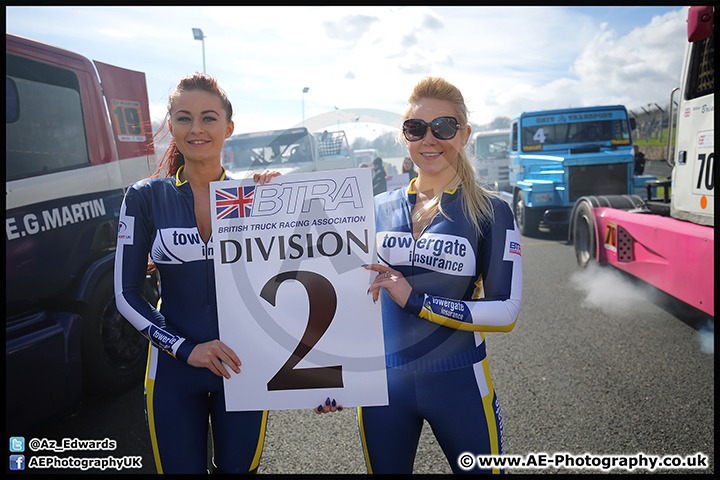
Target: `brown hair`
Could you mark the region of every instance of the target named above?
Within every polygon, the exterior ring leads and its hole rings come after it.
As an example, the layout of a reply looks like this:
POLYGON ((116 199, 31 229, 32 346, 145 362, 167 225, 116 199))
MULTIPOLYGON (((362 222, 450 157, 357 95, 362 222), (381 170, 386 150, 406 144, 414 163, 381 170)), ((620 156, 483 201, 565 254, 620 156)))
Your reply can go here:
MULTIPOLYGON (((169 121, 171 111, 177 100, 184 92, 196 90, 202 90, 217 95, 220 99, 226 114, 227 121, 231 122, 233 111, 232 106, 224 90, 220 88, 215 78, 205 73, 196 72, 193 74, 182 78, 169 97, 165 119, 163 123, 163 128, 158 133, 165 129, 169 121)), ((173 177, 184 163, 184 157, 177 147, 174 138, 172 138, 169 146, 160 160, 154 177, 173 177)), ((163 137, 170 132, 166 131, 161 136, 163 137)))

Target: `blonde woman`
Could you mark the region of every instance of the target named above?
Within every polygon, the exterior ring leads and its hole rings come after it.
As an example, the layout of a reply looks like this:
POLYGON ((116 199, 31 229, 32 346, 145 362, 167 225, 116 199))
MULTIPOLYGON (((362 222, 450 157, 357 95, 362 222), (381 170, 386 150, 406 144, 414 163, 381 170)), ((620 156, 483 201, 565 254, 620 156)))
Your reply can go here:
POLYGON ((381 298, 389 392, 389 406, 358 408, 358 419, 368 473, 412 473, 416 449, 424 420, 428 421, 455 474, 482 472, 472 459, 478 455, 499 455, 503 453, 502 416, 490 376, 485 346, 485 332, 510 332, 514 327, 521 305, 522 273, 519 235, 510 207, 479 185, 465 149, 471 133, 467 109, 460 91, 444 79, 429 77, 418 83, 409 99, 403 125, 404 141, 419 173, 408 188, 385 193, 375 197, 377 244, 379 263, 365 267, 379 273, 367 292, 376 300, 381 298))

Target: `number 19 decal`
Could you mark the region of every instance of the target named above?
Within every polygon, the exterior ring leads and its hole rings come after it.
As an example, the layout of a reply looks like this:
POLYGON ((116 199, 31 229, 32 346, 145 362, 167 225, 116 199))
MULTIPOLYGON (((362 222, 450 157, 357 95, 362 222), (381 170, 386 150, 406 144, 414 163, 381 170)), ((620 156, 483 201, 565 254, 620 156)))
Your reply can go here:
POLYGON ((117 138, 119 141, 134 142, 141 142, 145 141, 145 137, 142 126, 143 121, 139 102, 132 101, 120 100, 112 99, 113 108, 114 122, 117 133, 117 138))
POLYGON ((289 271, 277 275, 270 279, 263 287, 260 293, 260 297, 275 307, 277 291, 280 285, 287 280, 295 280, 300 282, 308 293, 309 307, 309 315, 306 329, 295 350, 284 364, 267 384, 268 391, 285 390, 295 390, 321 388, 343 388, 342 371, 342 366, 318 367, 296 369, 295 367, 312 349, 328 329, 334 317, 337 306, 337 294, 331 283, 324 277, 316 273, 307 271, 289 271))

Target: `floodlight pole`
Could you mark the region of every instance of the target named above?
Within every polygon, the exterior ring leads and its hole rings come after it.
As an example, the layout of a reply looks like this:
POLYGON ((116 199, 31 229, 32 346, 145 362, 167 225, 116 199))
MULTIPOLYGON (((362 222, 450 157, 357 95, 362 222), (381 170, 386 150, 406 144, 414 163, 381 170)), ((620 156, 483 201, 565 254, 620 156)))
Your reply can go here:
POLYGON ((197 28, 192 28, 193 33, 194 37, 195 40, 199 40, 202 42, 203 62, 203 73, 207 72, 206 71, 205 64, 205 58, 204 39, 205 37, 201 29, 197 28))
POLYGON ((305 93, 307 93, 309 91, 309 87, 304 87, 302 91, 303 94, 302 99, 302 123, 304 127, 305 113, 304 101, 305 93))

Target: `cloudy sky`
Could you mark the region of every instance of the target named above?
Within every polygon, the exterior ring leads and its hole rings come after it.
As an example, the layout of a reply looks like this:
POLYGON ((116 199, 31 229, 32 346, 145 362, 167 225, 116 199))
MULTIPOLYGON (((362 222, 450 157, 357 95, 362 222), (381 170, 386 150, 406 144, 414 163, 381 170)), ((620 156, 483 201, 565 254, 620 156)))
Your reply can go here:
POLYGON ((384 129, 361 115, 356 123, 344 125, 361 109, 400 114, 414 84, 425 75, 443 76, 461 89, 471 111, 471 122, 482 126, 499 116, 511 117, 520 112, 559 107, 622 104, 633 110, 653 102, 665 107, 672 88, 678 85, 685 42, 687 6, 577 7, 280 7, 6 7, 6 31, 69 49, 89 58, 146 73, 153 121, 164 117, 168 95, 180 77, 203 69, 203 43, 193 39, 192 28, 203 29, 206 71, 216 77, 233 102, 236 133, 293 127, 311 118, 321 118, 329 129, 340 123, 350 134, 370 137, 384 129))

